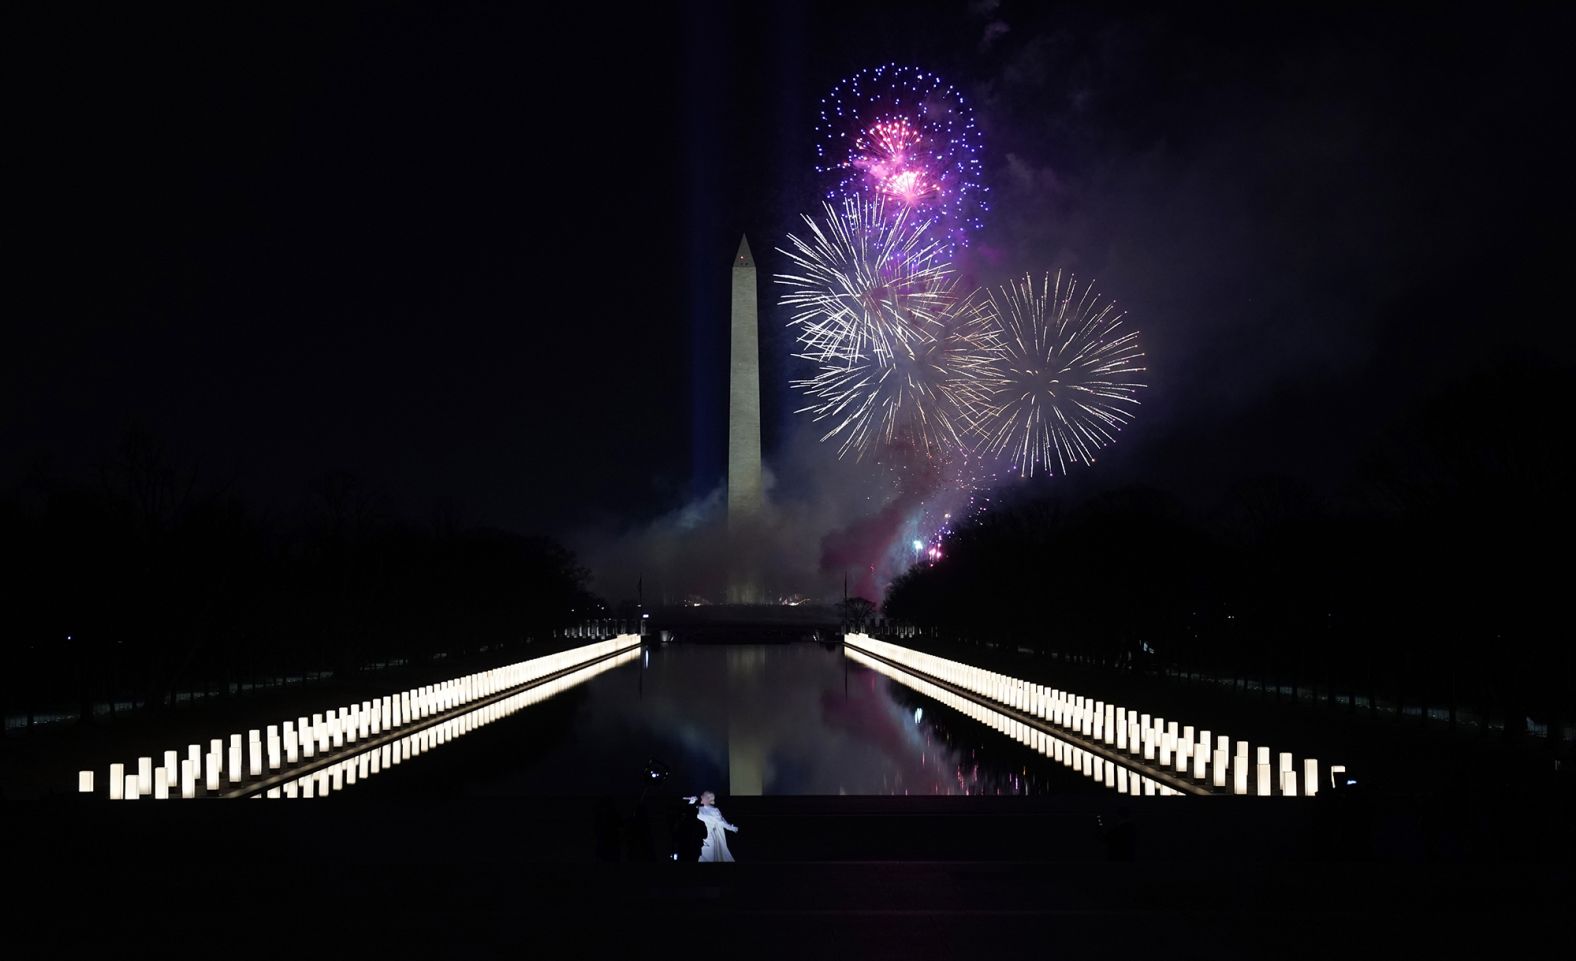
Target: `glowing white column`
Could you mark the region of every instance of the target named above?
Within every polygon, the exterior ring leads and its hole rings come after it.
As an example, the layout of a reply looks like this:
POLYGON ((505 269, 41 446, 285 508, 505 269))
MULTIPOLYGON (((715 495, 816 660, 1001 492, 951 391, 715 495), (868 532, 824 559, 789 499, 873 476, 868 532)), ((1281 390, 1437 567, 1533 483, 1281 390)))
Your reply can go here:
POLYGON ((127 775, 124 780, 124 799, 138 799, 140 790, 139 779, 137 775, 127 775))
POLYGON ((186 799, 195 799, 196 785, 196 766, 190 758, 181 760, 180 772, 181 798, 186 799))
POLYGON ((299 750, 294 722, 285 722, 283 726, 283 745, 285 756, 285 762, 290 765, 296 765, 299 760, 299 750))
POLYGON ((177 784, 179 752, 174 750, 168 750, 163 753, 163 768, 167 787, 173 787, 177 784))
POLYGON ((1226 788, 1226 782, 1228 763, 1228 753, 1222 749, 1217 749, 1213 755, 1213 771, 1212 783, 1215 788, 1222 789, 1226 788))
POLYGON ((299 788, 297 781, 292 780, 283 785, 283 794, 286 799, 293 799, 298 798, 299 788))
POLYGON ((155 799, 169 799, 169 792, 168 775, 162 766, 155 769, 154 776, 154 786, 153 795, 155 799))
POLYGON ((1238 795, 1246 795, 1248 791, 1248 773, 1247 769, 1248 761, 1246 753, 1237 753, 1233 759, 1233 794, 1238 795))
POLYGON ((1143 755, 1144 760, 1152 760, 1156 759, 1155 729, 1149 715, 1142 715, 1141 735, 1142 733, 1143 755))
POLYGON ((1209 747, 1211 739, 1210 732, 1206 730, 1199 732, 1198 742, 1194 749, 1194 764, 1193 777, 1197 780, 1203 781, 1206 777, 1206 768, 1209 755, 1209 747))
POLYGON ((1293 770, 1283 772, 1282 780, 1282 795, 1293 797, 1297 796, 1297 773, 1293 770))
POLYGON ((125 765, 121 763, 112 763, 109 767, 109 781, 108 786, 109 798, 116 800, 124 799, 125 785, 125 765))
POLYGON ((94 790, 94 772, 90 770, 80 770, 78 777, 78 793, 91 794, 94 790))
POLYGON ((279 787, 275 787, 269 789, 266 795, 267 798, 272 799, 276 799, 281 797, 281 792, 279 787))
POLYGON ((1303 781, 1305 796, 1313 796, 1317 794, 1318 788, 1318 763, 1316 759, 1309 758, 1304 760, 1303 781))
POLYGON ((280 741, 277 734, 270 735, 266 747, 268 768, 271 772, 280 770, 282 762, 282 753, 280 741))
POLYGON ((260 741, 260 732, 256 730, 250 730, 248 741, 248 771, 250 777, 257 777, 262 774, 263 758, 263 747, 260 741))
POLYGON ((153 759, 149 757, 139 757, 137 774, 139 789, 145 792, 151 791, 153 771, 153 759))
POLYGON ((1175 743, 1175 767, 1178 772, 1186 773, 1190 762, 1193 737, 1193 729, 1191 724, 1183 727, 1182 733, 1175 743))
POLYGON ((232 784, 239 783, 243 778, 242 749, 240 735, 233 735, 229 751, 228 781, 232 784))
POLYGON ((202 752, 200 744, 189 744, 187 751, 187 759, 191 763, 193 771, 200 773, 202 761, 202 752))
POLYGON ((1270 747, 1257 747, 1256 758, 1256 796, 1270 796, 1272 792, 1272 770, 1270 760, 1270 747))
POLYGON ((1128 740, 1128 731, 1127 710, 1123 707, 1117 707, 1114 711, 1115 738, 1114 743, 1117 750, 1127 750, 1128 740))
POLYGON ((332 744, 335 749, 342 748, 345 743, 344 734, 345 716, 348 709, 342 707, 337 713, 333 710, 326 712, 326 720, 329 725, 332 740, 332 744))
POLYGON ((1171 756, 1175 735, 1176 722, 1170 722, 1169 728, 1165 727, 1166 723, 1162 718, 1156 718, 1155 725, 1157 729, 1157 736, 1159 753, 1158 762, 1163 769, 1171 766, 1171 756))
POLYGON ((220 754, 210 751, 206 757, 205 789, 210 792, 216 792, 221 789, 220 778, 220 754))

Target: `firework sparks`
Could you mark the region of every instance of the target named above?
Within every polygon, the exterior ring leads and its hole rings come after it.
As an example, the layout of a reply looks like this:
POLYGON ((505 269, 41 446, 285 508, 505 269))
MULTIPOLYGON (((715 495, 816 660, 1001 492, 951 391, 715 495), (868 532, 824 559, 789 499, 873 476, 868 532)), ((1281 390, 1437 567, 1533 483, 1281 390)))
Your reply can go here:
POLYGON ((879 448, 944 460, 967 452, 978 421, 984 416, 987 398, 983 390, 996 348, 996 333, 976 296, 957 296, 952 282, 943 280, 926 297, 914 299, 926 309, 894 313, 883 325, 883 336, 867 340, 868 349, 838 355, 832 360, 822 362, 815 376, 794 382, 813 402, 799 412, 810 412, 816 421, 830 424, 821 441, 839 438, 839 457, 853 453, 858 459, 879 448))
POLYGON ((777 248, 794 263, 796 273, 775 275, 774 281, 788 288, 778 301, 793 312, 788 325, 799 327, 800 356, 820 364, 849 366, 877 352, 891 353, 903 323, 911 318, 924 323, 943 304, 951 266, 939 257, 938 245, 927 238, 927 223, 909 217, 907 209, 888 209, 882 200, 860 202, 850 198, 839 207, 824 203, 822 219, 803 217, 809 231, 807 239, 789 235, 790 249, 777 248))
POLYGON ((1065 474, 1070 463, 1093 464, 1097 451, 1115 441, 1115 434, 1132 419, 1138 391, 1146 386, 1135 379, 1145 370, 1138 331, 1121 331, 1123 315, 1110 302, 1103 305, 1090 284, 1080 292, 1076 280, 1057 274, 1036 285, 1032 276, 1005 286, 989 297, 990 309, 1000 327, 1001 343, 987 376, 988 412, 979 425, 980 448, 993 455, 1009 455, 1013 471, 1028 477, 1038 471, 1065 474))
POLYGON ((838 83, 822 101, 817 125, 817 171, 829 179, 828 198, 885 199, 900 204, 938 226, 937 235, 946 245, 967 245, 969 232, 980 228, 980 217, 988 208, 980 176, 979 135, 971 109, 957 90, 936 76, 914 68, 889 64, 865 70, 838 83))

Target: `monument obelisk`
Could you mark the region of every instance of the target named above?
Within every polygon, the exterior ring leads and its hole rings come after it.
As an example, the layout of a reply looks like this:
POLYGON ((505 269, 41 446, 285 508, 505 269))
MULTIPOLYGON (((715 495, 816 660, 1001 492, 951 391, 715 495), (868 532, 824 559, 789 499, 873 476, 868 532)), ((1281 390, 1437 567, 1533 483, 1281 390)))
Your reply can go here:
POLYGON ((758 604, 764 601, 751 531, 760 523, 764 509, 764 490, 761 458, 758 320, 758 274, 747 241, 742 235, 732 270, 728 469, 727 474, 727 514, 730 556, 729 603, 758 604))

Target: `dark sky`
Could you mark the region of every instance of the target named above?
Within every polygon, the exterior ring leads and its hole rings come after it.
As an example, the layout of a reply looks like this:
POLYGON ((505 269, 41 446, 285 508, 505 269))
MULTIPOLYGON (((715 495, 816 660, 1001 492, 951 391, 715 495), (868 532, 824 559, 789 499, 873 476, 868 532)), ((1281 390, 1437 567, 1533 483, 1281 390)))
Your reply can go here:
MULTIPOLYGON (((1144 331, 1154 373, 1142 417, 1100 469, 1099 483, 1148 482, 1199 495, 1246 466, 1327 483, 1386 426, 1439 389, 1516 361, 1563 364, 1570 346, 1564 242, 1571 216, 1570 8, 1481 6, 1419 14, 1360 6, 1123 6, 1119 12, 1011 1, 848 9, 844 4, 458 5, 270 10, 35 12, 12 33, 12 299, 0 361, 0 485, 12 486, 32 467, 85 476, 133 426, 148 430, 260 505, 290 506, 315 474, 350 470, 418 518, 441 504, 467 522, 558 533, 613 516, 636 521, 714 486, 723 465, 727 271, 740 232, 748 230, 765 274, 781 266, 770 252, 814 200, 810 133, 814 103, 840 77, 889 59, 937 70, 969 94, 978 112, 995 209, 964 267, 979 282, 1061 267, 1098 279, 1144 331)), ((785 334, 770 313, 763 328, 768 451, 780 449, 793 426, 785 334)))

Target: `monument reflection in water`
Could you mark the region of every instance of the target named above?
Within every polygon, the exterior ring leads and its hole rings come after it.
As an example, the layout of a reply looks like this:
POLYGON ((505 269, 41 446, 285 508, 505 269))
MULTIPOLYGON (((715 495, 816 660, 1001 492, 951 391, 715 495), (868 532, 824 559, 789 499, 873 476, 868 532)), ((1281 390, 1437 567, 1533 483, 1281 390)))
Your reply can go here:
POLYGON ((671 789, 686 794, 709 788, 732 795, 1013 795, 1096 791, 1085 779, 970 718, 848 659, 836 648, 808 643, 754 646, 673 644, 648 648, 635 661, 606 671, 474 736, 472 750, 485 751, 486 763, 454 765, 424 786, 419 763, 407 768, 404 790, 458 791, 475 795, 585 795, 639 791, 646 759, 659 758, 672 770, 671 789))

